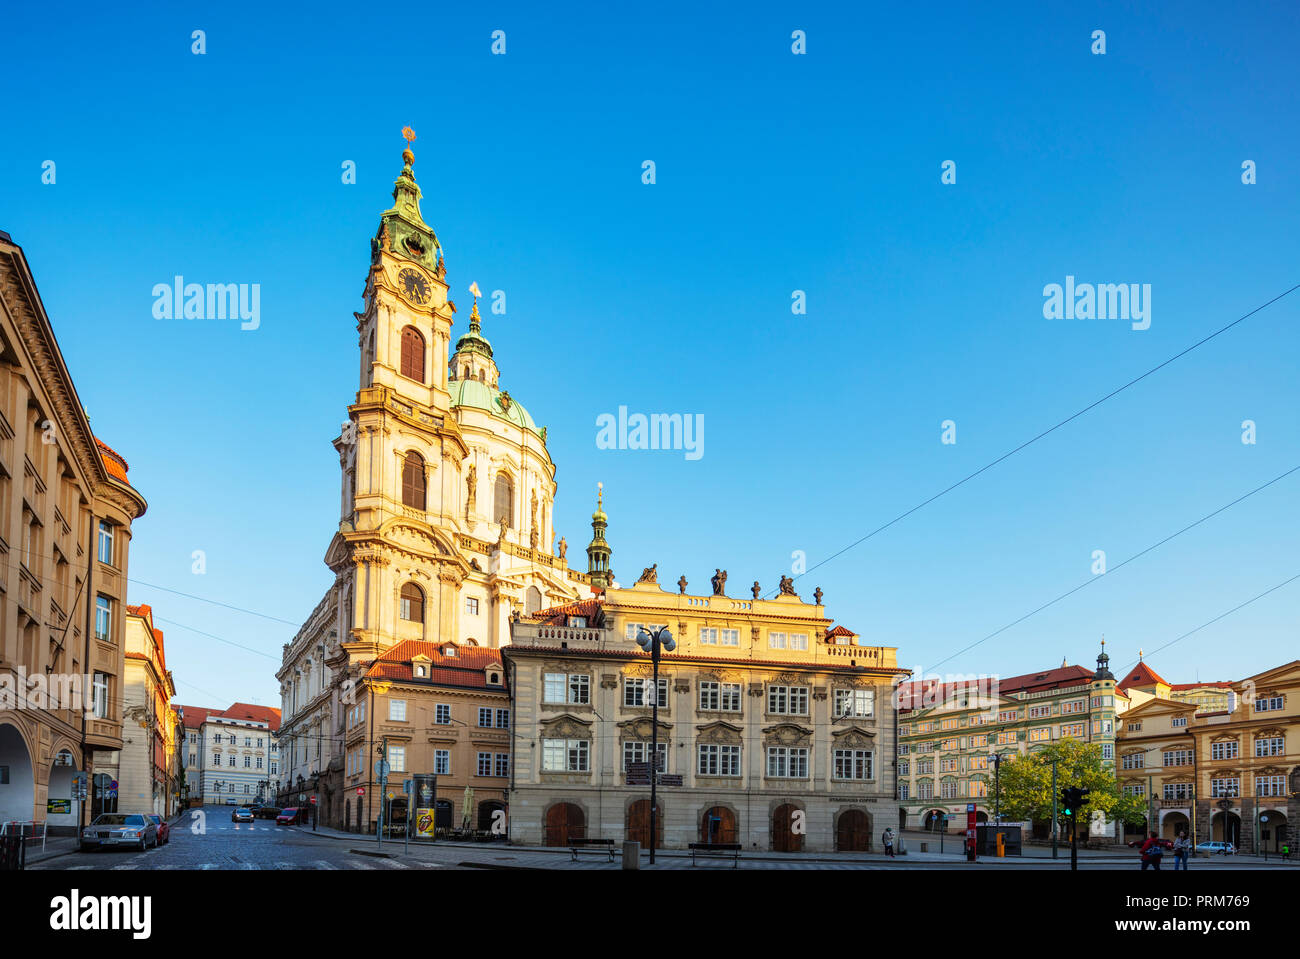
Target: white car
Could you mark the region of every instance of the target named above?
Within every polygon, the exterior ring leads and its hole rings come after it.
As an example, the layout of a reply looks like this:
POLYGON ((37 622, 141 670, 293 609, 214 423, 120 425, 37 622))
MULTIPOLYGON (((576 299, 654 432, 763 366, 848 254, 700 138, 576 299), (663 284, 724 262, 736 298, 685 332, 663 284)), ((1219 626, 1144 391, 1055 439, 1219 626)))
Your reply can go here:
POLYGON ((1198 853, 1230 855, 1235 853, 1235 847, 1231 842, 1213 841, 1208 841, 1197 844, 1195 848, 1198 853))

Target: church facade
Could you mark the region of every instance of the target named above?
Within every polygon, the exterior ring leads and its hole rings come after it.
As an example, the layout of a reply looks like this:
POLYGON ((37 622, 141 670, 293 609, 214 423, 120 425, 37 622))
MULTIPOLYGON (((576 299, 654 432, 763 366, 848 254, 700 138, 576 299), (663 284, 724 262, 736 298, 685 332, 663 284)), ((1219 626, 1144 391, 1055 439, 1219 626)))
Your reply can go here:
POLYGON ((590 574, 568 568, 566 540, 553 552, 555 468, 546 446, 546 431, 503 386, 492 345, 484 335, 476 295, 466 331, 452 342, 455 316, 441 243, 420 212, 421 193, 413 172, 414 156, 408 145, 393 192, 394 205, 382 213, 365 279, 362 311, 355 313, 359 361, 358 388, 334 447, 339 457, 341 492, 337 528, 323 557, 335 580, 292 641, 285 645, 280 670, 283 723, 280 736, 286 794, 317 794, 322 822, 344 824, 344 756, 356 752, 365 729, 345 730, 344 716, 355 703, 356 682, 383 652, 404 641, 496 648, 509 642, 510 618, 573 601, 589 591, 590 574))

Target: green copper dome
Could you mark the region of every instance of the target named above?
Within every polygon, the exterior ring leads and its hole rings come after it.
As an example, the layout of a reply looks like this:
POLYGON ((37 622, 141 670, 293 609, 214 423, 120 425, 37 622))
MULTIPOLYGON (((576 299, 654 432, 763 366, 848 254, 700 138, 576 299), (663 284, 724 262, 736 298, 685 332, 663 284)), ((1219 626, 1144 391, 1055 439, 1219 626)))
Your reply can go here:
POLYGON ((448 389, 453 407, 457 406, 481 409, 516 426, 532 431, 546 442, 542 431, 525 408, 505 392, 494 389, 475 379, 459 379, 449 381, 448 389))

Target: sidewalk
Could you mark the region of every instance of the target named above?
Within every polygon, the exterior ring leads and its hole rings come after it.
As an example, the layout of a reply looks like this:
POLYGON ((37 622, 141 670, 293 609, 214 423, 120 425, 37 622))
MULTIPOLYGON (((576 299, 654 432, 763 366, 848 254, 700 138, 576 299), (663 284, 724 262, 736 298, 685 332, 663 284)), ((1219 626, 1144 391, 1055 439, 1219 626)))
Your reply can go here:
MULTIPOLYGON (((568 862, 571 854, 568 846, 554 847, 514 844, 503 842, 469 842, 450 840, 429 841, 411 839, 410 849, 413 853, 418 849, 462 849, 486 852, 505 852, 534 854, 559 857, 568 862)), ((852 853, 775 853, 764 850, 742 851, 742 858, 747 861, 763 861, 784 862, 794 861, 840 863, 845 862, 894 862, 882 852, 852 853)), ((385 838, 381 848, 374 833, 347 832, 319 825, 313 835, 354 843, 353 849, 380 852, 389 855, 401 855, 404 840, 385 838)), ((941 854, 935 849, 921 854, 918 846, 911 846, 907 854, 894 858, 898 860, 930 863, 965 862, 965 857, 955 839, 941 854)), ((656 849, 656 858, 689 860, 692 856, 688 849, 656 849)), ((615 858, 621 858, 621 842, 615 842, 615 858)), ((292 828, 312 834, 310 825, 292 828)), ((647 855, 648 850, 642 849, 642 856, 647 855)))

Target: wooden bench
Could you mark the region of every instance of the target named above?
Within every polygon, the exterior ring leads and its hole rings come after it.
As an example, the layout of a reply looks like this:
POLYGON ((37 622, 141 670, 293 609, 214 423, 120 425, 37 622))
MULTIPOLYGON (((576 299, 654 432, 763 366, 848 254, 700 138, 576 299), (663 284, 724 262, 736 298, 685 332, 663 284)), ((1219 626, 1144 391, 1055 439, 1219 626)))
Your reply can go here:
POLYGON ((741 850, 741 843, 697 843, 688 844, 692 854, 692 866, 696 864, 696 855, 703 855, 713 857, 724 857, 730 854, 733 859, 733 868, 736 868, 741 850))
POLYGON ((614 841, 610 839, 571 839, 569 843, 571 854, 571 861, 578 861, 578 852, 583 851, 588 851, 593 848, 598 852, 603 851, 607 852, 609 862, 614 862, 614 841))
POLYGON ((610 863, 614 862, 614 839, 569 839, 569 853, 572 857, 571 862, 577 862, 577 852, 587 852, 593 849, 598 852, 605 852, 610 858, 610 863))

